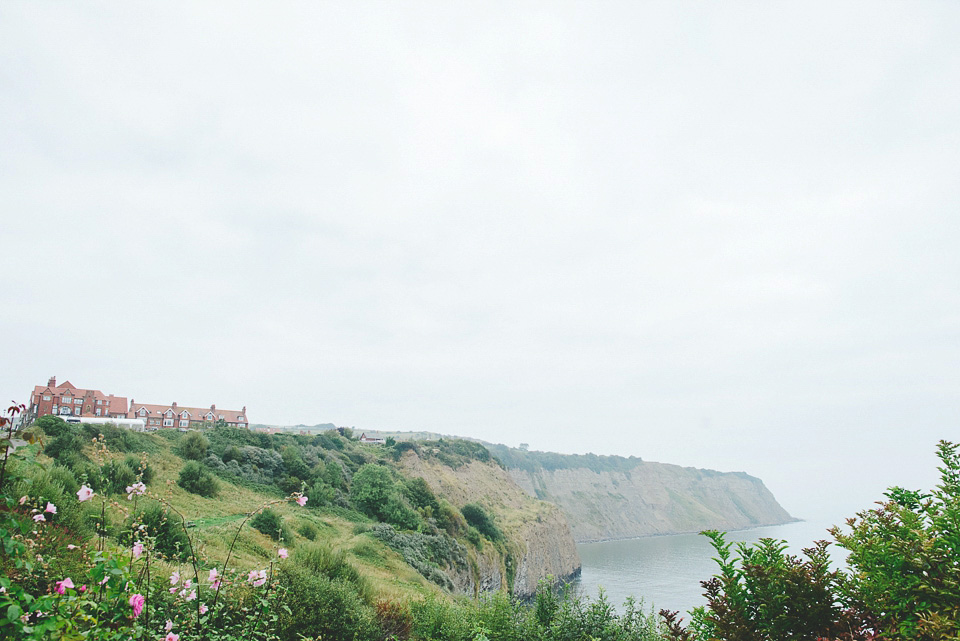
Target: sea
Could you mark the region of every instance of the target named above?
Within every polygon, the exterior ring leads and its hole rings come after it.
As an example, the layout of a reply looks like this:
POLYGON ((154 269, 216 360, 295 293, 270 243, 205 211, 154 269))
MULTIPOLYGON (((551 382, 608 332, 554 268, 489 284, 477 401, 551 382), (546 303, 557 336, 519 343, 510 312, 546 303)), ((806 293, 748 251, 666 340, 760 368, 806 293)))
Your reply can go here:
MULTIPOLYGON (((579 544, 578 549, 582 563, 581 577, 571 586, 583 595, 595 599, 602 589, 609 602, 620 610, 629 595, 642 602, 645 611, 664 609, 680 611, 686 621, 690 619, 685 613, 706 603, 700 583, 717 573, 716 555, 708 539, 700 534, 678 534, 579 544)), ((765 538, 786 540, 789 553, 800 556, 803 548, 811 547, 815 540, 833 540, 826 529, 835 523, 820 521, 799 521, 794 523, 727 532, 726 540, 752 542, 765 538)), ((829 548, 836 567, 843 567, 846 552, 834 545, 829 548)))

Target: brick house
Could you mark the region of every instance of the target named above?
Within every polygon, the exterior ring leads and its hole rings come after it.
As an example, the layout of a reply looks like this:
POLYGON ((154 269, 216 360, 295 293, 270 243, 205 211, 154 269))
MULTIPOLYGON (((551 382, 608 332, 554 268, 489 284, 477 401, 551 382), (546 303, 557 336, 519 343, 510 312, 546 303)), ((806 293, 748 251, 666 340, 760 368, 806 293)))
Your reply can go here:
POLYGON ((45 415, 117 418, 127 418, 127 398, 103 393, 99 390, 78 388, 68 381, 58 385, 55 377, 51 377, 46 386, 35 386, 31 395, 27 415, 30 421, 45 415))
POLYGON ((228 426, 245 428, 249 425, 245 406, 240 410, 224 410, 212 405, 208 408, 182 407, 175 402, 169 405, 141 404, 131 399, 128 405, 126 397, 104 394, 98 390, 77 388, 68 381, 58 385, 55 377, 51 377, 46 386, 35 386, 24 419, 30 421, 45 415, 115 418, 143 419, 147 427, 194 427, 215 424, 222 420, 228 426))
POLYGON ((245 406, 240 410, 231 410, 217 409, 216 405, 212 405, 208 408, 201 408, 180 406, 175 402, 168 405, 148 404, 138 403, 132 399, 126 417, 143 419, 147 427, 184 428, 207 426, 223 421, 227 426, 245 428, 250 424, 247 419, 245 406))

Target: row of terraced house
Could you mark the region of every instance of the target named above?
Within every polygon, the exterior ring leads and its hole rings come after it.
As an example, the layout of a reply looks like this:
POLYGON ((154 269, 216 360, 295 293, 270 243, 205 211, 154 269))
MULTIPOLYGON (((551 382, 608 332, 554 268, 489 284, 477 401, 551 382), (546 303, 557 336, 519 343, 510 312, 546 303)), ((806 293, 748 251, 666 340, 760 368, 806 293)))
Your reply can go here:
POLYGON ((205 408, 180 406, 176 401, 170 404, 154 404, 138 403, 132 398, 128 404, 126 397, 103 394, 100 390, 78 388, 67 381, 58 385, 55 377, 51 377, 46 386, 38 385, 34 387, 27 411, 28 421, 45 415, 74 416, 92 418, 102 417, 106 420, 114 418, 142 419, 146 427, 169 428, 187 428, 213 424, 224 424, 234 427, 245 428, 249 425, 245 406, 240 410, 218 409, 215 404, 205 408))

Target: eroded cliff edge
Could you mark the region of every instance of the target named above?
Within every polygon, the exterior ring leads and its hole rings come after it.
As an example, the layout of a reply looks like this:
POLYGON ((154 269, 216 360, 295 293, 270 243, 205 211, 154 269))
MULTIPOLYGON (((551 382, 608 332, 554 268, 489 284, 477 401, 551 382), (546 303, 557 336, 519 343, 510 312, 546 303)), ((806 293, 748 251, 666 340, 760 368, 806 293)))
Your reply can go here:
POLYGON ((510 587, 512 594, 523 598, 534 595, 539 580, 552 577, 555 582, 566 581, 579 575, 581 563, 568 519, 557 506, 537 499, 523 490, 508 471, 493 462, 472 461, 455 467, 408 450, 399 461, 405 473, 412 477, 422 477, 435 493, 460 508, 469 503, 478 503, 495 516, 496 523, 506 536, 505 551, 498 550, 488 543, 471 560, 469 569, 464 571, 448 570, 458 592, 473 594, 510 587))
POLYGON ((567 456, 549 453, 523 452, 502 446, 489 448, 507 467, 513 479, 530 495, 559 506, 566 516, 577 542, 693 532, 709 529, 729 530, 786 523, 795 520, 779 504, 760 479, 741 472, 728 473, 643 461, 637 458, 598 456, 567 456))

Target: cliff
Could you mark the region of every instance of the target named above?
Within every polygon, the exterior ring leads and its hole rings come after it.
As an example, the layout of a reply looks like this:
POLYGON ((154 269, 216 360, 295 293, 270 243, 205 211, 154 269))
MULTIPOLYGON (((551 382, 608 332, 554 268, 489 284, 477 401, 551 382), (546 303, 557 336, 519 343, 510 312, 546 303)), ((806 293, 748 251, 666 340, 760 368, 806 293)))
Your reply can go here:
POLYGON ((532 596, 540 580, 551 576, 556 581, 565 581, 580 574, 580 560, 567 518, 558 507, 532 497, 516 484, 511 474, 493 461, 472 461, 454 466, 411 450, 403 454, 399 464, 406 476, 423 478, 434 492, 459 508, 469 503, 477 503, 494 516, 495 524, 504 532, 505 540, 499 547, 485 541, 481 550, 472 550, 468 571, 447 570, 458 592, 472 594, 509 587, 514 595, 522 598, 532 596))
POLYGON ((516 450, 502 446, 490 446, 490 451, 506 465, 517 484, 529 494, 559 506, 570 523, 577 542, 701 531, 707 529, 727 530, 786 523, 794 520, 779 504, 761 480, 741 472, 727 473, 645 461, 632 457, 564 455, 516 450))

